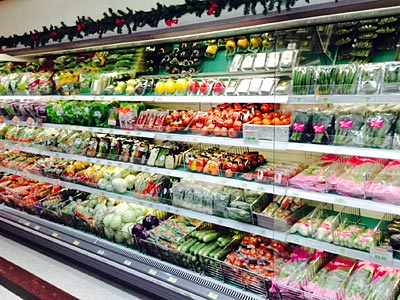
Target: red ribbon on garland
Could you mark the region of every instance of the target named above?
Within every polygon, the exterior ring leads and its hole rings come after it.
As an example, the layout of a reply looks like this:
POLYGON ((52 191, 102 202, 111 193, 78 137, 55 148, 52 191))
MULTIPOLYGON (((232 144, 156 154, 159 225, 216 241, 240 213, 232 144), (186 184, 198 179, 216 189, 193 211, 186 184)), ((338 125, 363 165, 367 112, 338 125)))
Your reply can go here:
POLYGON ((83 30, 83 28, 84 30, 86 26, 83 22, 82 24, 77 24, 77 31, 79 32, 83 30))
POLYGON ((168 27, 172 27, 172 25, 177 24, 178 24, 178 19, 173 19, 167 20, 166 18, 165 23, 168 27))
POLYGON ((56 31, 52 31, 51 34, 52 37, 57 37, 57 32, 56 31))
POLYGON ((39 39, 39 32, 36 30, 35 30, 31 37, 32 40, 35 41, 39 39))
POLYGON ((118 19, 120 18, 116 18, 115 23, 117 26, 118 26, 126 21, 125 20, 124 18, 118 19))
POLYGON ((212 0, 208 1, 210 2, 210 6, 208 12, 209 15, 214 15, 215 11, 215 9, 219 8, 218 7, 218 4, 212 1, 212 0))

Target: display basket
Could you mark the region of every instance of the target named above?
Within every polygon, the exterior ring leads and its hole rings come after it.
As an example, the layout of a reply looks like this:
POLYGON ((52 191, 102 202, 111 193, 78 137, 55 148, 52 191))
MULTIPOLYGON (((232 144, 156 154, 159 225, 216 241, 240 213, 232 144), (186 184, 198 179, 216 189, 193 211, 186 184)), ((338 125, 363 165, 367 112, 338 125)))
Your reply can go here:
POLYGON ((271 229, 282 232, 286 232, 289 228, 301 218, 307 214, 311 211, 312 207, 308 206, 303 206, 298 209, 289 215, 286 219, 269 216, 262 213, 262 209, 258 208, 253 213, 253 217, 255 224, 262 227, 271 229))
MULTIPOLYGON (((200 272, 202 270, 202 266, 196 256, 186 253, 177 250, 177 248, 171 248, 170 245, 159 242, 149 239, 140 239, 139 242, 141 246, 143 251, 148 255, 155 257, 173 264, 196 272, 200 272)), ((212 224, 204 222, 197 226, 193 231, 197 230, 210 229, 212 228, 212 224)), ((189 232, 181 241, 182 244, 185 241, 191 236, 189 232)))

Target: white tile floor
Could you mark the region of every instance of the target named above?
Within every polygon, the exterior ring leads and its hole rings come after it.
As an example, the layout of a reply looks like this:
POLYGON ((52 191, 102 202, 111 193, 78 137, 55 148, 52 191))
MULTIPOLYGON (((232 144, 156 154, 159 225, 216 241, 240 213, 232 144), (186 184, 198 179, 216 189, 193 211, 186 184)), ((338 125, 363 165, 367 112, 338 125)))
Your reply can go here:
MULTIPOLYGON (((61 263, 54 259, 5 237, 0 234, 0 256, 8 260, 72 295, 82 300, 154 300, 154 298, 142 295, 134 291, 108 281, 101 280, 90 275, 90 273, 80 271, 68 265, 61 263)), ((0 300, 16 300, 21 299, 0 286, 0 300)))

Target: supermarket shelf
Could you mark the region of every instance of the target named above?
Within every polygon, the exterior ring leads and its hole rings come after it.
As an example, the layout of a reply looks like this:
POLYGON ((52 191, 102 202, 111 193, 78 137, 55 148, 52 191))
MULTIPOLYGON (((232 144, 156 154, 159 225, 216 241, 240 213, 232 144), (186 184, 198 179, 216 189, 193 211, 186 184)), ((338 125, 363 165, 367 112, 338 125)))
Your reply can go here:
POLYGON ((159 294, 168 299, 178 300, 182 299, 216 299, 227 300, 232 299, 253 300, 264 299, 259 295, 251 294, 234 287, 168 263, 142 254, 131 249, 96 238, 92 235, 81 232, 68 227, 47 221, 4 206, 0 208, 0 229, 9 231, 14 235, 18 235, 78 261, 121 280, 131 285, 151 290, 153 294, 159 294))
POLYGON ((372 253, 368 252, 339 246, 329 243, 320 241, 310 238, 303 237, 299 235, 293 234, 288 234, 286 241, 299 245, 306 246, 312 248, 317 249, 331 253, 345 256, 356 259, 373 262, 382 265, 390 266, 391 267, 400 268, 400 260, 393 259, 383 259, 379 258, 371 252, 372 253))
POLYGON ((294 104, 326 104, 333 103, 342 104, 340 103, 366 104, 373 103, 371 104, 380 103, 398 103, 399 94, 387 94, 365 95, 361 95, 350 94, 346 95, 290 95, 287 103, 294 104))
POLYGON ((115 101, 136 102, 154 102, 154 96, 120 96, 114 95, 110 96, 100 95, 99 96, 95 95, 68 95, 70 96, 52 95, 11 95, 9 96, 0 96, 0 100, 13 100, 17 99, 36 100, 67 100, 65 101, 71 100, 94 101, 115 101))
POLYGON ((259 103, 278 103, 283 104, 288 103, 289 95, 281 95, 273 96, 275 95, 261 96, 257 96, 248 95, 244 96, 156 96, 154 102, 183 103, 242 103, 246 102, 259 103))
POLYGON ((91 187, 59 180, 38 175, 18 171, 8 168, 2 167, 1 170, 5 172, 10 173, 44 182, 49 182, 49 183, 67 187, 67 188, 74 189, 97 195, 124 201, 152 208, 197 219, 219 225, 247 232, 261 235, 270 238, 272 238, 284 241, 286 237, 286 233, 282 232, 275 232, 272 230, 233 220, 219 217, 216 216, 177 207, 156 202, 149 201, 138 198, 132 193, 120 194, 106 191, 91 187))
POLYGON ((3 140, 2 142, 6 148, 14 151, 15 152, 26 152, 34 154, 43 155, 72 160, 84 161, 92 163, 125 168, 135 171, 145 172, 181 178, 209 183, 224 185, 252 190, 280 195, 285 195, 286 191, 286 187, 277 186, 242 180, 209 175, 206 174, 194 173, 178 169, 167 169, 123 162, 109 160, 63 153, 44 150, 38 148, 25 146, 19 143, 10 143, 9 141, 3 140))
POLYGON ((319 202, 340 205, 368 210, 378 212, 394 214, 400 214, 400 206, 396 205, 379 202, 375 202, 375 201, 357 198, 328 193, 323 193, 308 191, 303 190, 289 187, 286 192, 286 196, 298 197, 319 202))
POLYGON ((6 168, 2 168, 3 171, 31 178, 39 181, 43 181, 67 187, 67 188, 80 190, 85 192, 128 202, 152 208, 157 209, 184 216, 198 219, 207 222, 259 235, 277 240, 284 241, 326 251, 332 253, 363 260, 370 261, 400 268, 400 261, 394 260, 385 260, 383 261, 370 253, 359 250, 342 247, 313 239, 300 236, 296 234, 289 234, 286 232, 281 232, 257 226, 219 217, 172 206, 160 203, 152 202, 138 198, 133 195, 113 193, 86 186, 80 185, 32 174, 25 175, 21 172, 6 168))
POLYGON ((224 137, 211 136, 207 136, 188 134, 182 134, 156 133, 154 138, 161 140, 167 140, 180 142, 195 143, 214 144, 227 146, 244 147, 248 147, 261 149, 272 150, 287 150, 288 142, 280 142, 261 140, 251 142, 243 140, 245 139, 224 137))
POLYGON ((66 125, 47 123, 43 123, 42 126, 43 127, 47 128, 64 129, 82 131, 89 132, 102 133, 114 135, 120 135, 140 137, 147 138, 155 138, 156 134, 155 132, 143 131, 131 130, 127 130, 108 128, 92 127, 84 126, 66 125))
POLYGON ((324 145, 313 144, 299 143, 288 143, 286 150, 302 151, 322 153, 332 153, 344 155, 354 155, 370 157, 389 159, 400 159, 400 150, 379 149, 373 148, 351 147, 344 146, 324 145))

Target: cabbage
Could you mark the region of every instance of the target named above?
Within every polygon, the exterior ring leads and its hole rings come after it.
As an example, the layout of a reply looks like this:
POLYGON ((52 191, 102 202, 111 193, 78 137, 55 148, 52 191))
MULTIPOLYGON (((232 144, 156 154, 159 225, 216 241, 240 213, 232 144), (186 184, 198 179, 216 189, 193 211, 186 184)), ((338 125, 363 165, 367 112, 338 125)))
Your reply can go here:
POLYGON ((101 189, 106 189, 107 185, 110 185, 111 184, 111 180, 107 178, 103 178, 99 180, 98 183, 98 187, 101 189))
POLYGON ((120 169, 116 167, 117 168, 111 169, 113 170, 108 169, 103 172, 103 176, 106 178, 111 179, 119 178, 120 176, 120 169))
POLYGON ((103 218, 103 222, 106 227, 109 227, 112 219, 113 219, 114 214, 112 213, 107 215, 103 218))
POLYGON ((121 231, 124 238, 128 241, 131 239, 131 235, 132 229, 135 224, 132 222, 124 224, 121 228, 121 231))
POLYGON ((105 204, 104 204, 101 203, 97 204, 93 211, 93 215, 96 219, 99 218, 103 217, 104 215, 107 211, 107 206, 106 208, 105 204))
POLYGON ((125 178, 130 174, 130 170, 128 169, 120 169, 119 177, 121 178, 125 178))
POLYGON ((125 223, 134 222, 136 219, 136 215, 134 210, 129 209, 127 210, 121 214, 122 220, 125 223))
POLYGON ((146 216, 139 216, 141 217, 137 217, 136 222, 138 224, 142 224, 143 220, 145 217, 146 216))
POLYGON ((119 228, 120 227, 122 223, 122 219, 121 215, 113 214, 113 216, 109 224, 110 227, 115 230, 119 228))
POLYGON ((135 175, 129 175, 125 177, 125 180, 127 184, 127 188, 128 190, 132 190, 134 188, 136 177, 135 175))
POLYGON ((114 232, 115 234, 114 230, 109 227, 105 227, 104 230, 105 234, 108 239, 112 239, 114 236, 114 232))
POLYGON ((130 210, 130 206, 125 202, 123 202, 119 204, 115 207, 114 212, 116 214, 121 214, 128 210, 130 210))
POLYGON ((126 240, 125 239, 123 235, 123 232, 119 229, 120 230, 116 230, 114 234, 115 241, 118 243, 122 243, 126 240))
POLYGON ((112 186, 115 191, 119 193, 125 193, 127 190, 127 184, 125 180, 121 178, 117 178, 112 180, 112 186))
POLYGON ((110 192, 114 191, 113 190, 113 187, 111 183, 111 181, 109 185, 108 183, 106 186, 106 190, 110 192))
POLYGON ((135 218, 137 218, 141 216, 142 216, 146 215, 144 214, 144 210, 138 207, 139 208, 134 209, 135 214, 135 218))

